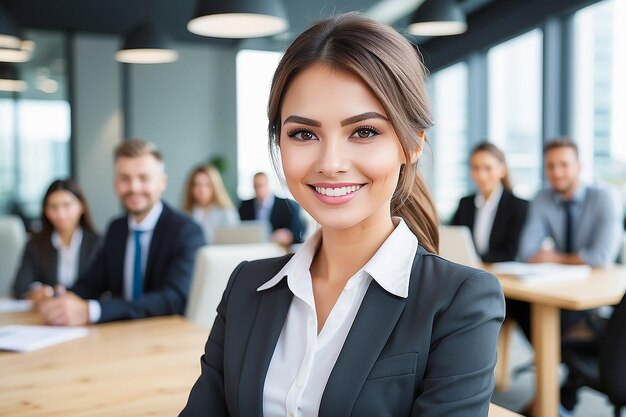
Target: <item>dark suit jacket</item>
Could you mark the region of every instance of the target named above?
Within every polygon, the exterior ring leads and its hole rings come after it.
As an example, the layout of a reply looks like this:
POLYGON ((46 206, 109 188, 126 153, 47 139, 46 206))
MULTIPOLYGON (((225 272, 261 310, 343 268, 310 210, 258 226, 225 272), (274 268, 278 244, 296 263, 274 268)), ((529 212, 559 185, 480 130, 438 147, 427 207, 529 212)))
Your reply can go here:
MULTIPOLYGON (((270 221, 273 231, 283 228, 290 229, 294 237, 294 243, 302 243, 305 230, 300 214, 300 207, 295 201, 281 198, 275 196, 274 203, 270 215, 270 221)), ((255 199, 242 201, 239 210, 241 220, 256 220, 255 199)))
MULTIPOLYGON (((16 298, 23 298, 28 291, 31 284, 37 281, 52 286, 58 284, 57 268, 58 266, 58 251, 52 244, 50 237, 40 233, 34 235, 27 244, 24 250, 21 263, 13 284, 13 293, 16 298)), ((102 240, 96 233, 83 228, 83 237, 79 253, 78 269, 79 277, 86 272, 95 258, 102 240)))
MULTIPOLYGON (((426 251, 420 246, 413 262, 408 298, 404 299, 387 292, 372 280, 328 381, 320 403, 319 416, 328 417, 366 416, 475 417, 487 416, 489 401, 494 387, 493 372, 496 361, 496 343, 504 312, 504 302, 501 288, 496 278, 485 272, 452 263, 426 251)), ((225 291, 201 361, 201 374, 191 391, 187 404, 180 416, 244 417, 261 416, 264 380, 293 296, 284 279, 274 287, 260 292, 255 290, 276 274, 288 262, 288 257, 241 263, 233 273, 225 291)))
MULTIPOLYGON (((511 261, 515 259, 518 249, 522 229, 526 219, 529 205, 527 201, 519 198, 504 189, 498 206, 489 239, 488 252, 480 256, 484 262, 494 262, 511 261)), ((471 231, 473 236, 473 229, 475 220, 476 210, 474 203, 475 195, 471 195, 461 199, 458 208, 451 221, 451 225, 463 225, 468 227, 471 231)))
POLYGON ((102 250, 90 269, 70 289, 84 299, 100 299, 101 309, 101 322, 123 319, 131 319, 162 315, 183 314, 187 301, 197 249, 205 244, 202 230, 191 218, 170 208, 164 203, 162 213, 154 229, 149 249, 144 282, 144 294, 137 302, 129 301, 124 298, 124 261, 128 232, 128 220, 126 216, 114 220, 109 226, 102 250))

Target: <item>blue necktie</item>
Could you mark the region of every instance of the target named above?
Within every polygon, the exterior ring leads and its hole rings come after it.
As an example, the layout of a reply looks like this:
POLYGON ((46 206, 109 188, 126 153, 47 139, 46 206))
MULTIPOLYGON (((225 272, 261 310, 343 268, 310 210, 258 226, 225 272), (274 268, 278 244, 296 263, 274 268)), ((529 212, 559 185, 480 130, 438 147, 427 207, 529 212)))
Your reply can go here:
POLYGON ((141 260, 142 258, 140 237, 143 231, 139 230, 134 231, 135 254, 134 258, 133 275, 132 297, 133 301, 137 301, 141 296, 143 292, 143 282, 142 265, 141 260))
POLYGON ((574 227, 573 220, 573 205, 574 203, 571 199, 570 201, 564 201, 565 215, 565 253, 574 253, 573 244, 573 231, 574 227))

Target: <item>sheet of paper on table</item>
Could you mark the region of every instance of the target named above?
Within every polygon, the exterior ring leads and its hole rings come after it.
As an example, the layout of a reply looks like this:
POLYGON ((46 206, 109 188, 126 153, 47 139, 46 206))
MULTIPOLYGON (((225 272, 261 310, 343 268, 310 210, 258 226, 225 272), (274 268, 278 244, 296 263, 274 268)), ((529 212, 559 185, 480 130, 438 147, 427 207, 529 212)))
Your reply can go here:
POLYGON ((19 300, 8 298, 0 298, 0 313, 21 312, 30 310, 32 307, 32 302, 29 300, 19 300))
POLYGON ((524 282, 529 283, 537 284, 574 281, 586 279, 590 277, 592 270, 590 266, 586 265, 568 265, 553 263, 534 263, 508 262, 492 263, 491 271, 496 274, 510 275, 524 282))
POLYGON ((89 332, 88 328, 74 327, 70 328, 66 327, 39 326, 29 325, 9 325, 0 327, 0 350, 8 350, 22 352, 28 352, 61 343, 71 340, 87 336, 89 332))

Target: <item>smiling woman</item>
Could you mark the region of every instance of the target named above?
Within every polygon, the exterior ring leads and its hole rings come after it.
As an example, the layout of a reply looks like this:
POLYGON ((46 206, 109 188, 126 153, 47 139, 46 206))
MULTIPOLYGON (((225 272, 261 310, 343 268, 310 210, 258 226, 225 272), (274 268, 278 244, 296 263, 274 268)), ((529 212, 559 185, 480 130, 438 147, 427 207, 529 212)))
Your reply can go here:
POLYGON ((502 293, 496 278, 487 273, 452 263, 437 256, 438 239, 435 209, 416 166, 426 139, 425 132, 432 124, 424 87, 424 68, 412 44, 391 28, 353 13, 322 20, 299 36, 285 52, 274 75, 268 108, 270 144, 276 166, 281 165, 287 185, 294 197, 322 226, 293 256, 241 263, 233 273, 226 289, 202 359, 202 371, 181 416, 402 416, 487 416, 493 381, 497 335, 504 314, 502 293))

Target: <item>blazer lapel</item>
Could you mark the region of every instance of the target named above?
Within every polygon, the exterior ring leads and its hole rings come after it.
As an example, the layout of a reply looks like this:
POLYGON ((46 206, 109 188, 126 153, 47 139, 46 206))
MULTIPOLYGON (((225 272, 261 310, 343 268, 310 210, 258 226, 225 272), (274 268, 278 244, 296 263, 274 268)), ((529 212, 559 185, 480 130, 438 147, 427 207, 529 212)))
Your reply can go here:
POLYGON ((395 326, 406 304, 406 299, 395 296, 384 290, 376 281, 372 281, 366 294, 327 383, 321 401, 319 412, 319 416, 348 416, 352 409, 369 373, 380 354, 395 326))
POLYGON ((513 196, 504 189, 497 207, 496 212, 490 234, 489 239, 488 246, 490 250, 491 248, 492 242, 497 242, 497 235, 503 231, 507 231, 507 226, 510 226, 505 223, 505 219, 506 213, 510 212, 510 208, 509 199, 513 196))
POLYGON ((293 295, 289 289, 285 278, 275 286, 263 291, 259 307, 250 335, 247 346, 241 373, 238 400, 239 416, 262 416, 263 387, 268 368, 290 306, 293 295))
POLYGON ((148 251, 148 256, 146 265, 146 269, 144 277, 144 291, 148 291, 154 288, 157 283, 152 277, 154 269, 159 265, 160 267, 160 259, 161 249, 165 242, 168 241, 169 224, 167 220, 169 212, 169 207, 163 202, 163 210, 160 215, 154 228, 148 251))

